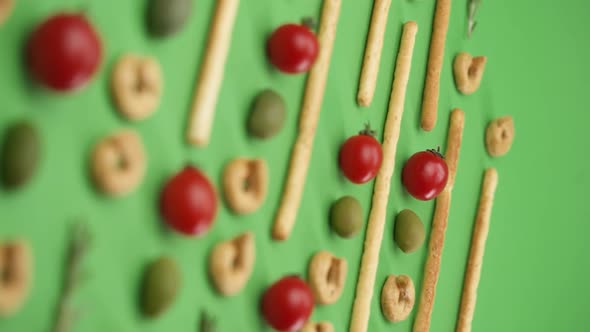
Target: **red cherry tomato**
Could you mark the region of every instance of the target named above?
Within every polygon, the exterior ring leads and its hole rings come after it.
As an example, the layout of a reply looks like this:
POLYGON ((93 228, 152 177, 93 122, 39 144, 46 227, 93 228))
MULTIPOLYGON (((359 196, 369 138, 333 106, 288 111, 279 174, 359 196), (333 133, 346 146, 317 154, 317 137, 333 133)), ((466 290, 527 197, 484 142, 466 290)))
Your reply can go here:
POLYGON ((448 178, 448 167, 442 155, 437 150, 428 150, 416 153, 410 157, 404 166, 402 173, 402 181, 407 191, 414 197, 420 200, 430 200, 436 197, 445 188, 448 178))
POLYGON ((195 168, 187 165, 184 169, 170 179, 165 185, 161 194, 161 213, 167 224, 175 230, 186 235, 200 235, 207 231, 211 226, 215 218, 217 207, 217 200, 214 188, 205 175, 195 168))
POLYGON ((33 32, 28 41, 26 53, 28 68, 33 77, 48 88, 58 91, 69 91, 79 89, 87 83, 99 67, 102 52, 100 38, 90 23, 83 14, 63 13, 52 16, 38 26, 33 32))
POLYGON ((303 280, 296 276, 288 276, 281 279, 268 288, 264 294, 262 300, 262 310, 263 316, 267 323, 277 331, 286 332, 296 331, 300 330, 310 317, 314 307, 314 302, 313 295, 308 285, 303 280))
POLYGON ((294 74, 308 71, 315 61, 317 57, 319 47, 317 39, 314 33, 306 26, 294 24, 285 24, 276 29, 267 41, 267 51, 271 63, 281 71, 287 73, 294 74))
POLYGON ((340 148, 339 157, 339 165, 345 176, 352 182, 358 184, 366 183, 375 177, 382 163, 382 149, 381 145, 375 138, 371 130, 368 128, 358 134, 347 139, 340 148))

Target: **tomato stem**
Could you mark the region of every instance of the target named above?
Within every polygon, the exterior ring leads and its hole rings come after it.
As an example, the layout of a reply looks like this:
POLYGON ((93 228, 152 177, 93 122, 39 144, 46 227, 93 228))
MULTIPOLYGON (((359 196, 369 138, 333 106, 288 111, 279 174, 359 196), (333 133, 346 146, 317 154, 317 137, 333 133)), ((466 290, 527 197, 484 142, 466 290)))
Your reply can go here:
POLYGON ((310 16, 302 18, 301 23, 304 27, 305 26, 311 30, 315 30, 317 27, 317 20, 313 17, 310 16))
POLYGON ((365 123, 365 128, 358 133, 361 135, 365 135, 375 137, 376 135, 376 131, 374 131, 371 127, 369 122, 365 123))
POLYGON ((93 3, 93 1, 91 0, 86 0, 82 2, 78 9, 78 13, 83 16, 87 16, 90 11, 91 7, 91 6, 93 3))
POLYGON ((440 145, 439 147, 438 145, 436 150, 434 149, 427 149, 427 151, 436 155, 442 159, 444 159, 444 155, 440 152, 440 145))

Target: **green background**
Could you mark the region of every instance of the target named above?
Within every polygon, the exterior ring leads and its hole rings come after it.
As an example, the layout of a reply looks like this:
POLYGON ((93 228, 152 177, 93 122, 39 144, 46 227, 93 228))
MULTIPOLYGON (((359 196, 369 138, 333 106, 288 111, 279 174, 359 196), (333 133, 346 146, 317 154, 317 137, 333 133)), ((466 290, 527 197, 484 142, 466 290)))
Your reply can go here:
POLYGON ((258 297, 269 284, 285 274, 305 274, 308 261, 317 250, 326 249, 347 258, 350 268, 346 289, 337 304, 315 308, 313 319, 333 321, 337 332, 347 330, 364 235, 347 241, 329 232, 327 216, 331 202, 344 194, 356 195, 368 216, 372 184, 358 186, 344 181, 335 162, 339 145, 368 121, 380 132, 383 127, 402 22, 416 20, 419 26, 385 230, 375 288, 369 331, 410 331, 414 316, 394 326, 386 322, 379 309, 380 288, 388 274, 409 274, 420 290, 426 247, 406 256, 392 242, 393 216, 404 207, 416 210, 429 230, 434 202, 417 202, 402 191, 399 179, 402 163, 416 151, 445 144, 449 111, 454 107, 464 108, 467 118, 432 321, 431 331, 450 331, 454 329, 482 174, 487 166, 498 168, 499 180, 473 326, 473 331, 584 331, 590 324, 590 262, 585 244, 590 227, 586 211, 589 183, 586 129, 590 117, 587 106, 590 49, 587 38, 590 2, 583 0, 560 2, 544 0, 484 0, 478 16, 479 23, 471 41, 465 37, 467 8, 466 0, 454 1, 442 74, 438 125, 430 134, 417 129, 434 1, 392 1, 375 99, 370 109, 359 109, 354 103, 372 2, 344 0, 311 164, 297 223, 288 242, 274 243, 269 236, 295 134, 305 75, 285 76, 268 67, 264 52, 265 38, 277 25, 320 13, 320 0, 243 0, 238 15, 210 144, 206 149, 189 148, 183 139, 193 87, 203 52, 214 1, 196 0, 191 20, 180 34, 168 40, 150 40, 144 26, 145 1, 19 0, 12 17, 0 29, 0 132, 19 119, 30 119, 39 129, 43 142, 43 158, 35 178, 26 187, 13 193, 0 188, 0 238, 25 237, 31 240, 35 255, 35 280, 30 297, 18 315, 0 320, 0 331, 48 331, 53 320, 63 272, 68 226, 81 217, 90 223, 95 242, 84 266, 91 276, 75 298, 85 313, 75 331, 196 331, 199 311, 205 309, 218 318, 219 331, 268 331, 258 313, 258 297), (264 157, 270 164, 271 183, 266 204, 253 215, 236 217, 222 204, 212 231, 200 239, 183 238, 162 228, 155 203, 164 180, 188 162, 200 166, 219 187, 222 166, 234 156, 264 157), (22 49, 28 34, 37 23, 52 12, 84 8, 102 36, 105 54, 100 72, 87 88, 72 95, 54 95, 41 91, 27 80, 22 63, 22 49), (134 128, 142 135, 148 154, 148 175, 136 192, 122 199, 105 198, 94 190, 88 178, 88 154, 97 139, 124 126, 134 128), (113 62, 126 51, 153 55, 160 59, 166 83, 161 107, 150 119, 132 124, 118 116, 110 100, 108 81, 113 62), (213 244, 249 229, 256 233, 256 266, 250 281, 238 297, 222 298, 211 289, 206 270, 206 258, 213 244), (145 264, 164 253, 178 259, 183 271, 183 286, 175 304, 158 320, 143 320, 137 308, 138 287, 145 264), (271 86, 284 96, 288 105, 288 124, 275 139, 263 142, 248 138, 244 127, 251 100, 258 91, 271 86), (460 96, 455 89, 452 76, 452 57, 461 50, 489 56, 481 89, 473 96, 460 96), (515 118, 516 138, 510 154, 498 159, 488 158, 483 145, 485 125, 494 117, 509 114, 515 118))

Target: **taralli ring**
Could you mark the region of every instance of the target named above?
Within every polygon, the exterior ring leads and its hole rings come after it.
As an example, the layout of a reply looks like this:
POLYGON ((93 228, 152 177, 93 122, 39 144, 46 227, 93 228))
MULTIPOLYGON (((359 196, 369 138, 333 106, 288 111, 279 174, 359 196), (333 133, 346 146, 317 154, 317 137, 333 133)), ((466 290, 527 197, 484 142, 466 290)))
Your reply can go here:
POLYGON ((505 155, 511 148, 515 133, 513 118, 510 116, 505 116, 493 120, 488 126, 486 132, 486 148, 490 156, 496 157, 505 155))
POLYGON ((413 282, 411 278, 405 275, 398 276, 390 275, 387 279, 383 287, 381 297, 381 305, 383 313, 386 319, 392 322, 399 322, 404 320, 408 317, 412 310, 415 302, 415 290, 413 282))
POLYGON ((252 232, 247 232, 239 236, 228 241, 219 243, 214 247, 209 259, 209 273, 215 287, 222 295, 229 296, 237 294, 246 284, 250 277, 254 266, 255 258, 255 247, 254 236, 252 232))
POLYGON ((126 54, 119 59, 113 70, 111 85, 113 97, 119 112, 125 117, 130 120, 139 120, 144 119, 149 116, 158 108, 162 92, 162 76, 160 66, 156 59, 150 57, 146 57, 130 54, 126 54))
POLYGON ((468 95, 474 93, 479 88, 483 75, 487 58, 484 56, 480 56, 474 57, 465 52, 461 52, 456 57, 454 61, 454 75, 457 88, 462 94, 468 95))
POLYGON ((327 251, 319 251, 312 259, 309 266, 308 280, 316 303, 321 304, 331 304, 337 301, 341 295, 345 284, 347 269, 347 262, 344 258, 339 258, 327 251))
POLYGON ((309 320, 299 332, 334 332, 334 328, 332 324, 332 323, 325 321, 315 323, 310 321, 309 320))
POLYGON ((29 292, 32 278, 33 260, 31 248, 27 242, 21 241, 15 241, 0 244, 0 316, 8 316, 18 311, 22 306, 29 292))
POLYGON ((139 136, 133 130, 124 130, 102 139, 95 147, 91 159, 91 170, 94 181, 98 189, 103 193, 114 196, 118 196, 126 194, 132 191, 137 187, 144 177, 146 170, 146 163, 143 145, 139 136))
POLYGON ((0 26, 6 21, 12 12, 14 5, 14 0, 0 0, 0 26))
POLYGON ((267 194, 268 186, 268 167, 266 161, 261 159, 256 159, 236 158, 229 163, 225 168, 223 175, 223 183, 224 195, 231 210, 238 214, 245 214, 254 212, 261 206, 264 201, 267 194))

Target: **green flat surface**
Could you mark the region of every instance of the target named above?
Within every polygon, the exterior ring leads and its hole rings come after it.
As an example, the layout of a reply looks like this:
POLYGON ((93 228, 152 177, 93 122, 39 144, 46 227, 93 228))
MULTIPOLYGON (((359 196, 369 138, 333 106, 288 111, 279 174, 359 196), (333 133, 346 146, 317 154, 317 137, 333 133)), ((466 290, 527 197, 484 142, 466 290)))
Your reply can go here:
POLYGON ((144 1, 93 0, 87 12, 103 37, 105 57, 97 78, 86 89, 73 95, 57 96, 38 91, 24 76, 21 53, 24 41, 34 25, 51 12, 79 8, 88 0, 19 1, 13 16, 0 30, 0 131, 15 120, 29 119, 38 126, 43 140, 44 156, 34 180, 24 189, 12 193, 0 188, 0 238, 23 237, 31 240, 35 255, 35 280, 30 297, 19 314, 0 320, 0 331, 49 331, 60 288, 68 225, 78 218, 88 219, 96 241, 85 266, 92 276, 75 298, 85 312, 74 331, 196 331, 198 313, 203 307, 219 318, 219 331, 267 331, 258 313, 258 298, 267 285, 285 274, 304 273, 310 256, 321 248, 347 258, 350 266, 346 289, 337 304, 316 308, 312 319, 333 321, 337 331, 347 331, 364 236, 344 241, 328 231, 327 216, 331 201, 345 194, 356 195, 368 215, 372 185, 357 186, 344 181, 335 162, 339 145, 368 121, 382 131, 402 22, 416 19, 419 27, 386 225, 368 331, 410 331, 413 317, 395 326, 386 322, 379 309, 380 288, 388 274, 410 274, 420 290, 426 247, 408 256, 392 244, 393 216, 403 208, 413 208, 429 227, 434 203, 415 201, 401 190, 399 178, 402 163, 414 152, 444 143, 450 109, 461 106, 466 112, 466 124, 432 322, 431 331, 453 331, 457 315, 463 276, 483 169, 494 165, 500 174, 473 326, 473 331, 584 331, 590 324, 590 262, 585 245, 590 228, 586 193, 590 183, 585 133, 590 116, 587 108, 590 48, 587 39, 590 1, 574 0, 563 3, 543 0, 483 1, 473 40, 465 39, 466 1, 454 1, 442 77, 438 126, 429 134, 417 129, 434 1, 393 1, 375 98, 371 109, 361 111, 354 103, 371 8, 371 1, 344 1, 309 175, 296 226, 288 242, 278 243, 269 239, 272 217, 278 203, 295 129, 306 76, 284 76, 270 69, 264 58, 264 39, 277 25, 320 13, 320 0, 245 0, 241 3, 210 145, 206 150, 188 147, 183 140, 193 84, 198 71, 214 1, 197 1, 190 22, 178 36, 164 41, 148 39, 143 24, 144 1), (256 214, 236 218, 222 204, 215 225, 205 238, 183 238, 162 229, 155 203, 163 180, 189 162, 200 166, 219 187, 222 165, 235 156, 265 157, 270 164, 271 180, 268 201, 256 214), (95 140, 122 127, 132 127, 142 134, 149 157, 148 176, 136 192, 122 199, 109 199, 95 192, 88 178, 88 154, 95 140), (152 118, 132 124, 116 115, 108 90, 109 71, 118 55, 131 51, 159 57, 165 78, 165 91, 160 109, 152 118), (207 278, 206 257, 213 244, 249 229, 256 233, 257 259, 253 277, 239 297, 223 298, 214 293, 207 278), (141 318, 137 306, 138 285, 145 265, 160 254, 168 254, 180 261, 184 283, 177 301, 163 317, 152 321, 141 318), (278 137, 265 143, 248 139, 244 126, 251 98, 267 86, 280 91, 288 103, 288 123, 278 137), (489 56, 481 89, 474 95, 464 98, 454 89, 451 58, 460 50, 489 56), (487 121, 507 113, 514 116, 517 131, 514 146, 506 157, 491 160, 482 145, 487 121))

